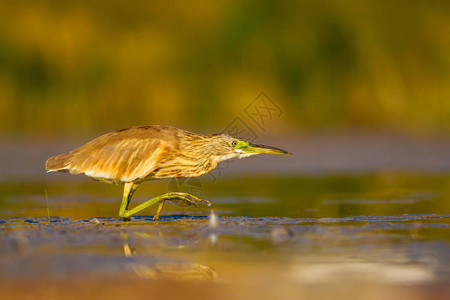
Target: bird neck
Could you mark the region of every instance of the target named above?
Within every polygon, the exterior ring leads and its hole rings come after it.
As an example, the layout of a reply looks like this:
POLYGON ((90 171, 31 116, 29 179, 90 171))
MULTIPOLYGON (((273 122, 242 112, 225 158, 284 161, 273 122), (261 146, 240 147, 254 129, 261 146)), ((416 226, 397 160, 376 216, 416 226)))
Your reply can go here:
POLYGON ((182 153, 182 155, 185 159, 190 161, 192 165, 196 165, 203 173, 209 172, 215 168, 219 162, 233 157, 233 155, 222 155, 221 150, 218 146, 218 139, 221 138, 217 135, 205 135, 191 134, 187 133, 189 134, 183 136, 180 140, 179 148, 182 153))

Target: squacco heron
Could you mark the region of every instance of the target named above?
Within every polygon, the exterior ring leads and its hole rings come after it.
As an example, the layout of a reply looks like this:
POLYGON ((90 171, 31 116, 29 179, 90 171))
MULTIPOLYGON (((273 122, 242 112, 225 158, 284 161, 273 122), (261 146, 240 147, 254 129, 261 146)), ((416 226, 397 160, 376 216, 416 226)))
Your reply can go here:
POLYGON ((46 163, 46 172, 69 172, 73 174, 84 174, 91 178, 102 182, 118 184, 124 184, 124 189, 122 201, 118 215, 126 221, 129 217, 156 203, 160 203, 153 220, 158 220, 160 214, 166 201, 173 201, 180 205, 195 205, 200 202, 204 202, 210 205, 209 201, 200 199, 188 193, 176 192, 169 192, 151 199, 129 210, 128 207, 133 194, 141 182, 149 180, 200 176, 213 170, 219 162, 234 158, 241 158, 263 153, 270 154, 291 154, 288 152, 277 148, 256 144, 224 134, 200 135, 173 127, 160 125, 153 125, 149 126, 135 126, 105 134, 72 151, 49 158, 46 163))

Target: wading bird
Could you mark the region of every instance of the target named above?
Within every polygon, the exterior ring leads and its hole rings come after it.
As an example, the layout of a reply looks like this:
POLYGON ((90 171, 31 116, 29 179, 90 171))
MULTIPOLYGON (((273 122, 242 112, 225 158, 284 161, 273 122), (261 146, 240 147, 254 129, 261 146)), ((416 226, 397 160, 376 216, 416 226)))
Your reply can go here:
POLYGON ((188 193, 176 192, 170 192, 153 198, 128 211, 128 207, 133 194, 141 182, 150 180, 186 177, 196 177, 212 171, 219 162, 234 158, 241 158, 263 153, 270 154, 291 154, 284 150, 268 146, 254 144, 247 141, 224 134, 200 135, 173 127, 160 125, 152 125, 148 126, 135 126, 105 134, 72 151, 49 158, 46 163, 46 172, 69 172, 73 174, 83 174, 98 181, 117 184, 124 183, 124 189, 122 201, 118 215, 125 220, 142 210, 156 203, 161 202, 153 219, 157 220, 166 201, 178 202, 178 205, 195 205, 199 202, 204 202, 210 205, 209 201, 200 199, 188 193))

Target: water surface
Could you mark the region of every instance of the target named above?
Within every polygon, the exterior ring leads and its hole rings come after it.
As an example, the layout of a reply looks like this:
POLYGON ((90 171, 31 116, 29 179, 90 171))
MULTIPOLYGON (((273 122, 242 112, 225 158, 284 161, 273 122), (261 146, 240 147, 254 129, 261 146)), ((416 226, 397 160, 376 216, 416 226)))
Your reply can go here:
POLYGON ((149 293, 159 299, 193 296, 200 298, 282 298, 293 299, 314 297, 322 299, 352 297, 363 299, 404 297, 411 299, 449 297, 450 269, 450 177, 443 175, 379 173, 356 176, 297 176, 222 178, 213 181, 206 177, 198 180, 174 182, 160 181, 143 184, 136 193, 131 206, 170 189, 189 191, 210 200, 214 206, 183 207, 167 204, 159 222, 151 221, 156 207, 151 207, 125 223, 117 217, 122 187, 102 184, 87 180, 64 182, 10 182, 1 184, 0 205, 0 275, 3 293, 12 297, 19 295, 33 299, 59 297, 73 298, 114 297, 118 295, 141 297, 149 293), (50 215, 48 219, 45 192, 48 196, 50 215), (29 287, 26 291, 19 289, 25 284, 29 287))

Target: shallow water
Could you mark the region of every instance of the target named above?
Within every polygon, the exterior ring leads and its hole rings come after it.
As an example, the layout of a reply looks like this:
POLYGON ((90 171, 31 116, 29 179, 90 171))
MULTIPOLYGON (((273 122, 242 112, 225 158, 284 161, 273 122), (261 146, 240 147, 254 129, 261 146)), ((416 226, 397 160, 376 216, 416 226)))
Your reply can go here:
POLYGON ((33 299, 49 298, 148 297, 160 299, 194 297, 199 298, 240 299, 257 297, 261 299, 297 299, 302 298, 337 299, 353 297, 359 299, 442 299, 450 296, 450 177, 445 175, 380 173, 354 176, 307 176, 220 178, 214 181, 207 177, 189 181, 168 182, 160 181, 142 184, 132 201, 132 206, 154 195, 170 190, 188 191, 211 201, 214 206, 183 207, 167 204, 159 221, 151 221, 156 207, 151 207, 126 223, 117 218, 122 187, 101 184, 87 179, 67 182, 57 181, 36 183, 14 182, 0 184, 0 279, 3 294, 13 298, 26 297, 33 299), (50 219, 47 215, 45 191, 48 195, 50 219))

